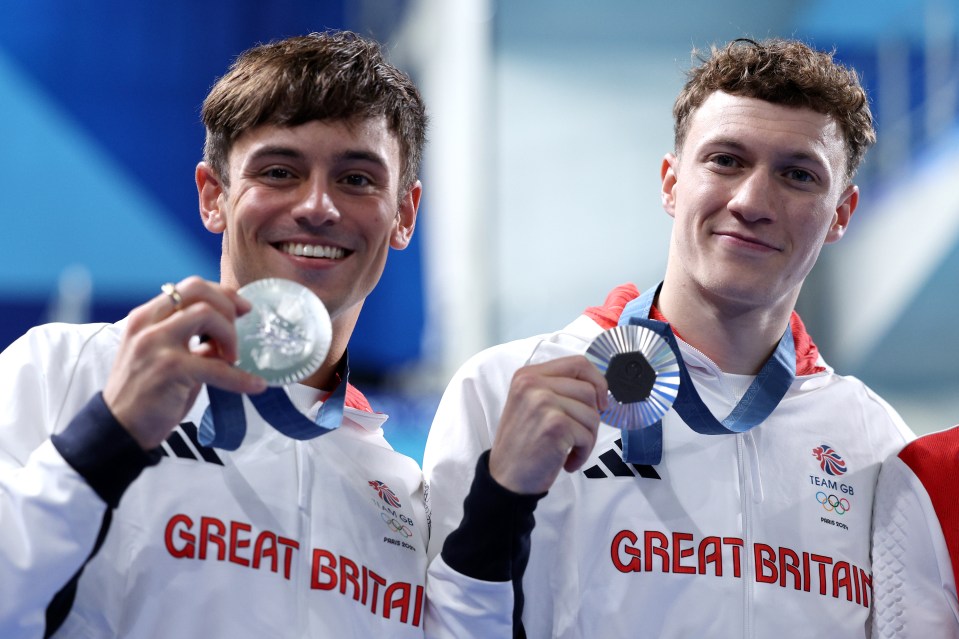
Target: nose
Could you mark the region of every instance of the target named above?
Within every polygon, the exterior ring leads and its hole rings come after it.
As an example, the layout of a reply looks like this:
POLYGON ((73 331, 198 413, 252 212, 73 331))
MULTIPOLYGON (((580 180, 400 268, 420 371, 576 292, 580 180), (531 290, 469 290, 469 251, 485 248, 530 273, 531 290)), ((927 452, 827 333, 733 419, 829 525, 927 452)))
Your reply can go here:
POLYGON ((775 183, 773 178, 764 170, 758 168, 745 175, 735 188, 728 205, 730 211, 747 222, 773 221, 775 217, 775 183))
POLYGON ((340 214, 331 196, 324 180, 318 178, 304 183, 298 194, 297 201, 294 206, 292 212, 293 217, 300 222, 312 226, 318 226, 335 223, 340 220, 340 214))

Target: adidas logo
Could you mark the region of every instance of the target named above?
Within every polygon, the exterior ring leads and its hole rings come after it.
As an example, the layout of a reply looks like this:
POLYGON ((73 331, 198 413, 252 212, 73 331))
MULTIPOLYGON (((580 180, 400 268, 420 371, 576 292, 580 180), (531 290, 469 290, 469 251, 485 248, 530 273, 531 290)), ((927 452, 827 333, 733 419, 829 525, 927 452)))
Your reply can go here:
POLYGON ((608 450, 599 456, 600 463, 584 470, 583 474, 588 478, 604 478, 608 477, 607 471, 615 477, 634 477, 638 474, 641 477, 648 479, 662 479, 653 465, 627 464, 622 458, 622 439, 617 439, 615 443, 619 450, 614 448, 608 450))
POLYGON ((160 449, 162 455, 207 462, 221 466, 225 465, 212 448, 202 446, 198 440, 198 428, 191 422, 184 422, 173 430, 160 449))

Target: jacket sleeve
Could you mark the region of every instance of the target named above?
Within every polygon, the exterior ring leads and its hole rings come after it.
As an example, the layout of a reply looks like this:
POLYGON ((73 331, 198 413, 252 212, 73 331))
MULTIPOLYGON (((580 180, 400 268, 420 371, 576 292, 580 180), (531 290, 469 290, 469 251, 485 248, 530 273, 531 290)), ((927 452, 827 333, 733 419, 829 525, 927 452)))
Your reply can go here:
POLYGON ((440 554, 432 563, 428 573, 427 600, 435 604, 428 608, 427 629, 435 637, 508 637, 524 636, 521 615, 523 604, 522 580, 529 557, 530 537, 534 524, 533 512, 538 501, 545 495, 519 495, 500 486, 488 472, 489 452, 485 451, 479 458, 471 488, 464 502, 464 514, 459 526, 447 536, 440 554), (511 584, 510 591, 503 584, 511 584))
POLYGON ((75 364, 79 352, 67 344, 56 344, 49 330, 33 330, 0 354, 0 636, 7 638, 44 637, 50 608, 59 593, 75 578, 93 552, 110 506, 115 506, 123 491, 142 468, 158 459, 156 455, 142 452, 113 418, 98 394, 87 396, 88 404, 68 402, 66 396, 87 390, 91 380, 80 380, 72 389, 70 382, 84 368, 75 364), (57 418, 64 412, 65 427, 57 429, 57 418))
POLYGON ((959 639, 959 611, 954 574, 941 523, 922 483, 906 463, 895 454, 885 462, 879 476, 874 507, 874 524, 872 557, 873 579, 873 598, 872 621, 873 637, 884 639, 896 637, 935 637, 945 639, 959 639))
POLYGON ((426 633, 430 638, 461 637, 514 637, 514 583, 521 579, 529 549, 529 535, 533 525, 532 513, 539 496, 528 497, 511 494, 493 481, 488 472, 488 454, 513 373, 522 363, 522 353, 515 353, 515 344, 490 349, 473 358, 454 376, 441 401, 428 437, 424 458, 424 472, 428 481, 431 524, 429 551, 431 561, 428 573, 426 633))

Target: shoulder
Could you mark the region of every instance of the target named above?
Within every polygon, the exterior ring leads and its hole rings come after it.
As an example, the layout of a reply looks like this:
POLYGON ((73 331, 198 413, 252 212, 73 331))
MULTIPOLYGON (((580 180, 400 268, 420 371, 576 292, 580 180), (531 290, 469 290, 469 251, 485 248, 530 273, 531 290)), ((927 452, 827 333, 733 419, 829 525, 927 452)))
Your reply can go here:
POLYGON ((486 348, 472 356, 463 363, 457 371, 454 377, 460 379, 493 374, 510 374, 525 363, 534 350, 537 343, 542 340, 544 336, 534 336, 499 344, 486 348))
POLYGON ((109 370, 122 336, 124 323, 114 324, 75 324, 53 323, 34 327, 7 347, 0 356, 0 374, 27 380, 31 377, 31 371, 48 385, 55 385, 79 373, 97 378, 99 371, 109 370))
POLYGON ((512 377, 513 372, 526 365, 539 363, 560 357, 585 353, 590 343, 603 329, 593 316, 584 313, 562 329, 496 345, 479 352, 466 361, 460 368, 455 377, 460 379, 474 377, 512 377))
POLYGON ((959 470, 959 427, 953 427, 946 430, 925 435, 911 442, 900 451, 896 460, 902 464, 922 486, 932 503, 937 517, 943 525, 951 555, 959 570, 959 501, 955 495, 956 474, 959 470))
POLYGON ((101 387, 114 359, 123 331, 124 324, 76 324, 52 323, 34 327, 10 345, 0 356, 0 377, 3 381, 5 398, 17 401, 16 394, 29 393, 49 394, 50 402, 69 404, 68 395, 82 404, 88 400, 91 394, 101 387))
POLYGON ((46 324, 31 329, 0 354, 0 436, 7 453, 24 459, 46 438, 62 429, 102 386, 112 363, 121 331, 110 324, 46 324))
POLYGON ((915 435, 893 406, 857 377, 849 375, 841 375, 829 368, 824 372, 802 381, 802 390, 807 391, 825 391, 812 396, 822 405, 823 410, 832 411, 853 422, 863 423, 868 433, 885 440, 885 445, 895 446, 890 454, 898 451, 907 443, 915 439, 915 435))
POLYGON ((921 436, 905 446, 898 456, 920 479, 925 478, 930 480, 937 479, 949 484, 953 484, 956 472, 959 468, 959 425, 945 430, 921 436))
POLYGON ((936 554, 949 559, 944 562, 951 565, 953 575, 959 574, 959 502, 955 494, 955 479, 959 466, 959 427, 953 427, 945 430, 921 436, 908 444, 895 456, 890 458, 883 466, 877 500, 877 517, 895 518, 888 511, 902 509, 904 501, 908 498, 917 505, 912 512, 903 512, 897 523, 903 527, 927 526, 936 533, 933 537, 934 544, 940 544, 939 532, 945 549, 938 549, 936 554))
POLYGON ((7 351, 14 355, 32 355, 36 357, 59 357, 77 355, 88 348, 94 351, 114 351, 119 343, 125 322, 119 322, 115 324, 100 323, 82 324, 52 323, 40 325, 32 328, 8 347, 7 351))

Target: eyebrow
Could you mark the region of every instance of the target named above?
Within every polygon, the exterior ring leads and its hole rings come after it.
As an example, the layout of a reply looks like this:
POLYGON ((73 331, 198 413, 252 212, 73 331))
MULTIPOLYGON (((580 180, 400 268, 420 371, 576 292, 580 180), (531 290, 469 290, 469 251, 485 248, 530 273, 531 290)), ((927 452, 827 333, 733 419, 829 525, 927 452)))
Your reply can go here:
POLYGON ((390 169, 385 158, 376 152, 365 150, 347 150, 336 154, 333 158, 335 164, 353 161, 362 161, 374 163, 385 170, 390 169))
MULTIPOLYGON (((354 161, 361 161, 370 162, 380 166, 385 169, 389 169, 385 159, 378 153, 371 151, 359 149, 349 149, 333 155, 333 164, 354 161)), ((292 147, 280 145, 266 145, 255 150, 248 158, 253 161, 269 157, 282 157, 294 159, 304 159, 305 155, 301 150, 292 147)))
POLYGON ((277 145, 268 145, 256 149, 248 157, 249 160, 258 160, 267 157, 275 156, 293 158, 304 158, 303 153, 296 149, 290 147, 277 145))

